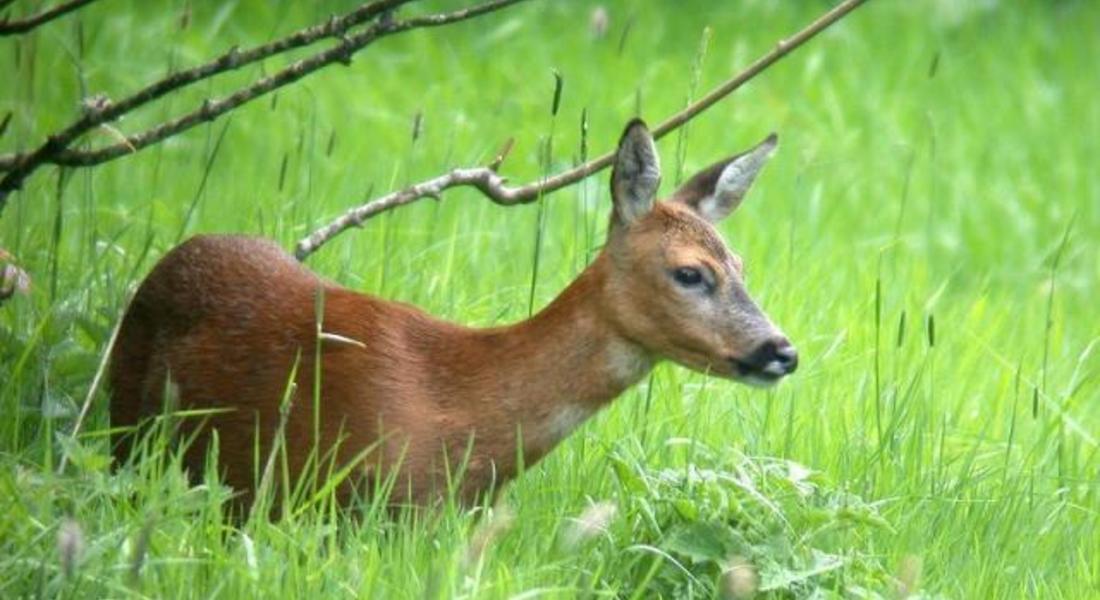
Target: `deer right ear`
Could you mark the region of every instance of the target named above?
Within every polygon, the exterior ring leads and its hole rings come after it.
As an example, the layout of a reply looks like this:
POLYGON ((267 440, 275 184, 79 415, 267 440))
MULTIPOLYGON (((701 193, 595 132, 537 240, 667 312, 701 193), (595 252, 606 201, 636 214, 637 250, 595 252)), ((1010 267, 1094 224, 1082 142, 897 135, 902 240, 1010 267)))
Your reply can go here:
POLYGON ((749 151, 714 164, 695 175, 674 194, 673 200, 689 205, 701 216, 712 223, 716 223, 730 214, 740 205, 756 177, 775 150, 777 143, 777 135, 772 133, 755 147, 749 151))
POLYGON ((644 122, 639 119, 634 119, 627 126, 620 140, 614 163, 611 179, 611 189, 615 218, 622 224, 628 225, 636 221, 651 210, 655 201, 661 178, 659 160, 654 142, 644 122))

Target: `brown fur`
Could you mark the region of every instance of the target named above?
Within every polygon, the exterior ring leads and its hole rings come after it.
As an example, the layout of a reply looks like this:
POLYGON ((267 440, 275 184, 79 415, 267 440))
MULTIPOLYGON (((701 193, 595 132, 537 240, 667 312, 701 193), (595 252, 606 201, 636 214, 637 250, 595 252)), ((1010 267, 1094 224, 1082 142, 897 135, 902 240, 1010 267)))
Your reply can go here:
MULTIPOLYGON (((413 307, 354 292, 319 278, 271 242, 248 237, 212 235, 194 237, 166 255, 143 282, 125 316, 110 364, 112 426, 131 429, 160 411, 166 386, 177 390, 180 409, 228 409, 211 416, 184 460, 189 471, 200 474, 212 429, 219 433, 220 467, 226 483, 243 493, 246 506, 280 421, 279 408, 297 357, 297 379, 285 432, 290 474, 299 475, 312 448, 339 448, 337 463, 345 463, 366 449, 376 449, 358 465, 352 483, 364 486, 380 475, 396 473, 395 502, 424 503, 443 492, 447 472, 470 453, 460 493, 466 501, 516 475, 518 454, 529 467, 552 449, 582 417, 593 414, 642 377, 657 359, 669 358, 695 369, 730 378, 740 375, 729 359, 748 355, 763 339, 779 335, 744 294, 739 264, 712 226, 681 202, 657 203, 635 223, 614 225, 604 252, 552 303, 532 319, 510 326, 478 330, 440 321, 413 307), (706 303, 694 303, 670 282, 669 270, 683 264, 705 265, 714 275, 719 291, 706 303), (323 331, 353 341, 321 340, 320 415, 313 415, 317 346, 316 295, 323 294, 323 331), (320 440, 314 440, 314 417, 319 424, 320 440)), ((121 462, 130 455, 130 435, 116 439, 116 456, 121 462)), ((184 432, 192 432, 197 421, 189 420, 184 432)))

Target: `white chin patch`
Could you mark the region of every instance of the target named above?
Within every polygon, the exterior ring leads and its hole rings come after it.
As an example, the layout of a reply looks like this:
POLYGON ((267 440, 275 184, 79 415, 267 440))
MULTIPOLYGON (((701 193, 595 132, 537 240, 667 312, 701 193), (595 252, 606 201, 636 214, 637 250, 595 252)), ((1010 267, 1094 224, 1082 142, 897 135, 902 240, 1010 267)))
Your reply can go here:
POLYGON ((788 372, 784 366, 777 361, 773 360, 768 363, 762 370, 764 374, 777 377, 776 379, 783 377, 788 372))
POLYGON ((779 382, 780 378, 773 378, 763 377, 751 374, 747 374, 739 376, 738 381, 753 387, 762 388, 768 388, 774 386, 779 382))

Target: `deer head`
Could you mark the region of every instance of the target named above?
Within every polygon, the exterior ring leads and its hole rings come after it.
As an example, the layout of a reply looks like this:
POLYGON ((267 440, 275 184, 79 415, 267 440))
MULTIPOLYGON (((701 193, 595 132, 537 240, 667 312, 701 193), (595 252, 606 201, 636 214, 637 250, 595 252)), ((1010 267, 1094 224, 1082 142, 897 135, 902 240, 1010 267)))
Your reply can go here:
POLYGON ((793 346, 751 299, 746 289, 742 260, 732 252, 713 225, 738 208, 753 181, 777 145, 774 133, 749 151, 720 161, 696 174, 666 201, 655 201, 661 177, 658 155, 651 135, 643 122, 637 119, 628 125, 619 143, 611 181, 613 209, 606 248, 609 263, 606 287, 610 317, 623 335, 652 354, 672 360, 691 369, 756 385, 771 385, 797 368, 797 354, 793 346))

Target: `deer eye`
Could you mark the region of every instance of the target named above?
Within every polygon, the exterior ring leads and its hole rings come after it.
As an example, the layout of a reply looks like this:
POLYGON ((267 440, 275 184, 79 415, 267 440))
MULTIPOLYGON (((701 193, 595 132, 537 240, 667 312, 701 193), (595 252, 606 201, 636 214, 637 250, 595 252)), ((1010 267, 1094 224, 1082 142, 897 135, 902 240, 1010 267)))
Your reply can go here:
POLYGON ((672 272, 672 276, 675 281, 682 286, 687 287, 694 287, 703 283, 704 279, 700 270, 692 267, 681 267, 676 269, 672 272))

